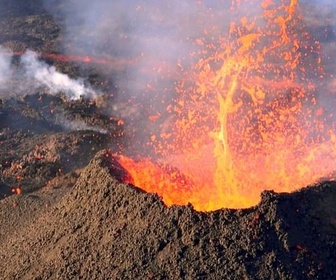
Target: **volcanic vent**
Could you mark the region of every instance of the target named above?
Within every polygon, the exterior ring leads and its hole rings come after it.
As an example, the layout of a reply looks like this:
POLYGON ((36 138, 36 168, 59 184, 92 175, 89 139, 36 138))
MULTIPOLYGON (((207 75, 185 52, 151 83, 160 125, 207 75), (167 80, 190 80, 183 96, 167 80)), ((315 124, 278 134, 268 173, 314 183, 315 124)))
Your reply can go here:
POLYGON ((230 1, 132 1, 87 0, 45 1, 43 6, 40 0, 0 0, 0 224, 0 278, 11 279, 335 279, 336 243, 335 182, 325 182, 297 191, 291 191, 321 178, 331 179, 334 168, 334 63, 331 55, 335 50, 333 10, 335 5, 326 0, 318 7, 304 1, 270 0, 230 1), (243 208, 256 205, 246 209, 229 209, 221 207, 243 208), (285 193, 264 190, 274 189, 285 193))
MULTIPOLYGON (((334 84, 334 72, 330 55, 333 51, 332 20, 326 11, 322 9, 323 20, 318 16, 314 5, 300 3, 296 0, 286 1, 251 0, 247 1, 227 1, 223 3, 198 2, 193 4, 165 4, 165 10, 158 4, 143 2, 113 4, 103 1, 96 6, 88 3, 82 14, 74 0, 62 5, 50 2, 45 5, 64 28, 62 35, 65 41, 62 46, 67 55, 45 52, 44 46, 40 46, 39 55, 31 52, 24 52, 17 45, 6 42, 6 46, 12 50, 11 54, 22 59, 29 78, 37 79, 38 84, 46 84, 53 95, 62 90, 70 99, 77 99, 82 95, 93 99, 99 94, 79 80, 75 82, 37 59, 50 60, 62 67, 70 61, 81 65, 80 72, 94 65, 95 70, 113 78, 114 103, 105 104, 105 115, 117 115, 121 124, 126 123, 123 142, 116 151, 119 162, 129 173, 126 181, 147 191, 159 194, 167 205, 185 205, 190 203, 198 210, 209 211, 224 207, 243 208, 256 205, 263 190, 270 189, 280 192, 293 191, 324 178, 333 178, 335 155, 334 117, 332 111, 334 84), (96 15, 104 10, 116 11, 114 18, 104 12, 100 21, 96 15), (71 92, 64 84, 73 88, 71 92), (96 32, 89 32, 93 26, 96 32), (175 10, 181 5, 181 10, 175 10)), ((60 28, 51 26, 55 37, 60 28)))
MULTIPOLYGON (((327 31, 318 35, 309 24, 314 14, 313 7, 300 5, 298 1, 233 1, 225 15, 231 20, 226 24, 218 11, 210 8, 204 13, 214 20, 202 30, 203 34, 196 40, 198 46, 190 55, 194 60, 185 71, 182 60, 179 65, 183 69, 176 88, 177 94, 167 106, 165 112, 157 112, 149 118, 156 130, 152 131, 147 144, 155 151, 145 157, 133 159, 121 155, 119 161, 131 174, 129 182, 150 192, 159 193, 167 205, 192 203, 197 210, 213 210, 225 207, 239 208, 252 206, 258 203, 261 192, 267 188, 280 192, 289 192, 315 182, 322 178, 332 178, 336 156, 333 112, 328 111, 323 101, 333 94, 333 72, 328 65, 331 63, 327 47, 319 42, 329 40, 327 31)), ((201 26, 204 19, 195 22, 201 26)))

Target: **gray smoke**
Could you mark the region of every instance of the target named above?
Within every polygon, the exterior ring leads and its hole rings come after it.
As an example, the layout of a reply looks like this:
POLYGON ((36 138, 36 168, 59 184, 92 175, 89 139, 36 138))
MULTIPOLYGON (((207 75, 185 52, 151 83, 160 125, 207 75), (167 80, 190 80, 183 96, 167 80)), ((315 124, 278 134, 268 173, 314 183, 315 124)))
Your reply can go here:
POLYGON ((0 89, 6 88, 5 87, 5 86, 10 76, 11 68, 11 52, 4 48, 0 46, 0 89))
POLYGON ((187 69, 195 57, 190 56, 191 52, 197 53, 199 49, 195 40, 204 37, 204 31, 212 28, 214 20, 213 16, 216 15, 216 20, 220 19, 221 28, 228 28, 230 1, 198 1, 174 0, 170 1, 136 0, 120 1, 100 0, 96 1, 84 0, 80 1, 72 0, 65 1, 45 1, 46 8, 57 17, 61 17, 64 23, 64 51, 69 54, 91 55, 97 57, 123 57, 135 62, 114 78, 122 93, 126 91, 128 96, 156 100, 156 94, 167 95, 171 92, 182 68, 187 69))
MULTIPOLYGON (((120 57, 133 62, 118 73, 114 73, 114 79, 119 91, 119 97, 123 101, 131 99, 140 104, 141 110, 148 114, 165 111, 167 105, 176 95, 175 88, 184 73, 190 70, 191 65, 203 57, 202 48, 207 49, 213 44, 217 47, 220 36, 227 36, 231 21, 238 22, 243 15, 252 18, 262 16, 261 0, 238 1, 232 0, 205 0, 201 1, 181 0, 160 1, 150 0, 99 0, 95 1, 85 0, 45 0, 45 6, 56 18, 60 18, 64 39, 63 49, 65 53, 72 54, 89 55, 100 58, 111 58, 120 57), (203 47, 197 44, 197 39, 201 39, 207 47, 203 47), (230 9, 239 3, 241 3, 239 9, 230 9)), ((335 71, 334 54, 336 50, 335 43, 336 5, 334 0, 324 0, 320 1, 304 0, 299 2, 304 22, 314 38, 321 41, 323 62, 327 72, 326 84, 317 91, 324 92, 333 92, 335 71)), ((324 98, 322 93, 318 93, 319 104, 329 110, 336 102, 330 102, 332 97, 324 98)), ((270 1, 271 5, 288 5, 290 1, 278 0, 270 1)), ((103 65, 102 71, 109 67, 103 65)))
POLYGON ((334 122, 331 124, 333 128, 336 123, 336 114, 334 114, 334 109, 336 105, 336 66, 335 62, 336 44, 336 20, 335 16, 336 12, 336 1, 332 0, 323 0, 319 1, 308 0, 302 1, 301 5, 303 13, 303 20, 308 28, 313 37, 319 41, 321 48, 319 52, 325 72, 323 78, 318 85, 317 98, 318 105, 332 118, 328 121, 334 122))
MULTIPOLYGON (((201 1, 181 0, 162 1, 148 0, 129 0, 123 1, 99 0, 95 1, 85 0, 78 1, 74 0, 45 0, 45 6, 56 18, 61 17, 64 24, 64 41, 63 48, 66 54, 74 54, 91 55, 97 57, 118 57, 127 58, 134 63, 116 76, 115 80, 121 91, 129 97, 141 98, 146 100, 151 99, 152 104, 147 106, 153 106, 161 100, 163 95, 171 95, 175 85, 180 76, 181 72, 189 68, 193 61, 203 57, 195 39, 206 39, 206 43, 217 43, 219 33, 223 36, 228 33, 229 24, 234 20, 238 21, 243 16, 261 16, 261 0, 240 1, 218 0, 205 0, 201 1), (239 2, 241 2, 240 9, 230 9, 239 2)), ((324 49, 330 54, 335 50, 335 44, 328 43, 330 36, 321 34, 317 27, 334 29, 335 23, 334 15, 336 6, 333 0, 314 1, 306 0, 299 3, 303 12, 303 17, 308 27, 314 27, 315 36, 322 37, 324 49)), ((290 1, 282 1, 278 0, 272 2, 279 5, 284 2, 288 5, 290 1)), ((326 64, 330 60, 326 59, 326 64)))

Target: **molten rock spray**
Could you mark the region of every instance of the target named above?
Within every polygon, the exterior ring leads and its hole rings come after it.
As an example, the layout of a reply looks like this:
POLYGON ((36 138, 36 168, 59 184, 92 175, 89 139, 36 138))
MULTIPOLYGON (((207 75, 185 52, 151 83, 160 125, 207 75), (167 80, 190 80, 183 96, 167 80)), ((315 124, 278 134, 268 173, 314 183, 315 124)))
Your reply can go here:
POLYGON ((118 159, 130 174, 128 181, 148 191, 158 193, 168 205, 192 203, 197 210, 212 210, 224 207, 248 207, 257 203, 261 192, 266 189, 278 191, 292 191, 325 177, 332 177, 336 157, 334 127, 334 115, 330 112, 334 82, 334 72, 329 54, 334 50, 334 39, 323 26, 334 26, 328 11, 335 10, 333 2, 323 1, 320 8, 308 3, 299 4, 298 0, 256 0, 208 1, 172 1, 166 3, 151 1, 102 1, 97 2, 85 1, 85 5, 78 5, 78 1, 66 1, 62 6, 50 0, 46 4, 51 10, 65 18, 66 26, 64 51, 77 50, 79 54, 117 56, 135 59, 136 63, 115 77, 121 99, 130 99, 143 110, 142 119, 130 118, 127 122, 134 125, 133 145, 118 159), (136 126, 145 128, 136 130, 136 126))

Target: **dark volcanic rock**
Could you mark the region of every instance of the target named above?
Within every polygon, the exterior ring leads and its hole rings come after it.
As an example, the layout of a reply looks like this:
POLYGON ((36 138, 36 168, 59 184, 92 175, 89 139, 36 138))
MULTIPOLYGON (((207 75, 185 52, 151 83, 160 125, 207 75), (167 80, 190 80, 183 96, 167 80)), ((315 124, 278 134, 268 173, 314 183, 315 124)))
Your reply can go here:
POLYGON ((51 16, 46 13, 40 0, 14 0, 16 1, 8 0, 0 0, 0 4, 1 8, 0 13, 0 44, 16 52, 24 51, 28 48, 37 51, 45 51, 49 52, 56 51, 58 47, 59 41, 57 40, 60 30, 57 24, 56 25, 51 16))
POLYGON ((0 199, 11 194, 11 189, 20 187, 24 192, 30 192, 46 185, 55 185, 55 178, 64 178, 68 174, 86 166, 97 151, 107 147, 111 147, 121 133, 122 127, 117 125, 118 119, 112 119, 104 114, 91 102, 85 100, 73 101, 64 100, 60 97, 43 94, 35 94, 16 99, 1 99, 0 106, 0 142, 1 146, 0 153, 0 178, 3 183, 0 187, 0 199), (53 179, 53 184, 47 183, 53 179))
POLYGON ((333 264, 336 260, 335 249, 335 221, 336 213, 333 206, 336 199, 336 183, 326 183, 291 194, 277 194, 270 192, 265 192, 259 205, 253 208, 244 210, 234 210, 224 209, 209 213, 196 212, 189 206, 180 206, 166 207, 156 195, 148 194, 134 187, 119 183, 113 177, 115 162, 107 151, 101 151, 91 162, 81 174, 73 190, 69 193, 51 209, 38 217, 34 224, 27 225, 7 238, 0 246, 0 270, 5 271, 3 275, 6 279, 64 279, 75 278, 98 279, 292 279, 335 279, 333 264))

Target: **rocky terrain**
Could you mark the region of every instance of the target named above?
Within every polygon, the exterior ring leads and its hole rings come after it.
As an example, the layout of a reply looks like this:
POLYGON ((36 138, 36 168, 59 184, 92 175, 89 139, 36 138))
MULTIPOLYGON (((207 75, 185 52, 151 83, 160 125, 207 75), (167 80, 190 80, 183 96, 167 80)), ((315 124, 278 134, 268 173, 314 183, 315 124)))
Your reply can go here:
POLYGON ((335 183, 325 183, 302 190, 292 194, 278 194, 271 192, 263 192, 260 204, 253 208, 244 210, 234 210, 224 209, 209 213, 196 212, 191 206, 180 206, 166 207, 156 195, 146 193, 132 186, 119 183, 120 168, 109 151, 105 149, 96 155, 80 174, 73 188, 59 199, 53 191, 47 190, 20 196, 12 196, 0 202, 2 228, 1 235, 0 266, 3 271, 3 279, 67 279, 71 278, 100 279, 334 279, 336 212, 334 206, 336 195, 335 183))
MULTIPOLYGON (((81 73, 85 74, 91 86, 99 86, 102 93, 100 98, 69 100, 61 94, 51 95, 41 89, 14 95, 0 89, 0 279, 336 279, 336 273, 333 266, 336 260, 336 182, 322 182, 290 194, 266 191, 261 194, 261 202, 253 208, 241 210, 223 209, 207 213, 194 211, 192 205, 166 207, 158 195, 146 193, 135 186, 122 183, 125 172, 115 159, 115 155, 128 139, 124 139, 127 128, 119 117, 107 112, 114 102, 108 92, 113 83, 93 67, 51 59, 47 62, 53 65, 60 71, 74 77, 81 73)), ((25 0, 0 0, 0 44, 17 54, 29 49, 39 52, 57 53, 60 49, 59 43, 62 39, 62 27, 43 7, 41 1, 25 0)))

